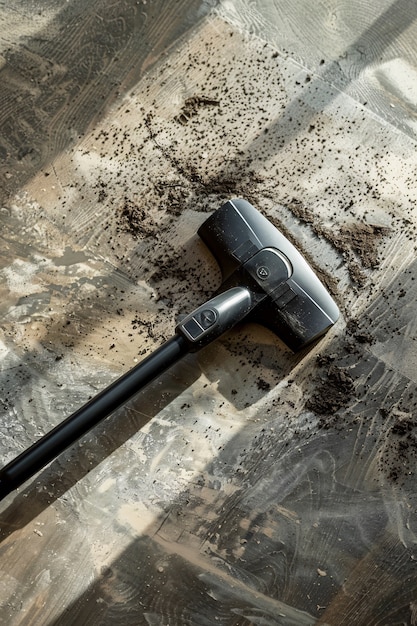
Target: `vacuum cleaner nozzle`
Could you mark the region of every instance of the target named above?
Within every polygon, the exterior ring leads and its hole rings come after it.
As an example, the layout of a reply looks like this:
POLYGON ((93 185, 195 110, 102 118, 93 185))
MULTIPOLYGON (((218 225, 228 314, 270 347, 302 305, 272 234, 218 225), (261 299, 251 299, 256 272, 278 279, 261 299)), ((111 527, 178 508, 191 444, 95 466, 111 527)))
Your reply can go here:
POLYGON ((198 233, 218 261, 222 272, 223 282, 217 296, 190 315, 177 327, 177 331, 185 337, 192 349, 200 348, 242 319, 265 325, 272 330, 294 351, 300 350, 320 337, 337 321, 339 314, 337 305, 304 258, 280 231, 248 202, 242 199, 235 199, 227 202, 210 216, 199 228, 198 233))

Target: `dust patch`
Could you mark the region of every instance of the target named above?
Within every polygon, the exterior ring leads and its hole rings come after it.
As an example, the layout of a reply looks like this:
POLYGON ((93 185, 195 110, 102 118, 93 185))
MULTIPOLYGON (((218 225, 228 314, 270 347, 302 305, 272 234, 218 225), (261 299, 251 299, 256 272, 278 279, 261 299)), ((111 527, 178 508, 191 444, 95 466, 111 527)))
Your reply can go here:
POLYGON ((287 206, 296 217, 310 226, 318 236, 323 237, 331 243, 335 249, 341 253, 345 259, 350 279, 359 286, 363 286, 366 281, 366 275, 362 270, 367 269, 375 269, 379 264, 378 252, 381 239, 389 233, 389 229, 384 226, 359 222, 344 225, 331 229, 324 226, 311 210, 295 198, 287 206))
POLYGON ((343 226, 340 228, 338 242, 342 249, 351 250, 358 255, 363 267, 372 269, 378 267, 378 245, 382 237, 390 231, 385 227, 377 225, 360 223, 343 226))

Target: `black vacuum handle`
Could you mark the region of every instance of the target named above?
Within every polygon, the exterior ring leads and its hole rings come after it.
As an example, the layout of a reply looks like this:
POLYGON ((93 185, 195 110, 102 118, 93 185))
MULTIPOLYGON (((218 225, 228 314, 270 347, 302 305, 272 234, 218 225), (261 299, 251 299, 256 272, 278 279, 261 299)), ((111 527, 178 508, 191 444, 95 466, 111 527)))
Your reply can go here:
POLYGON ((188 345, 182 336, 175 335, 149 356, 101 392, 45 435, 8 464, 0 470, 0 500, 31 477, 101 421, 108 416, 157 376, 177 361, 188 352, 188 345))
POLYGON ((242 287, 232 289, 213 298, 199 307, 178 324, 175 335, 154 352, 42 437, 25 451, 0 470, 0 500, 31 477, 96 425, 142 389, 150 382, 187 353, 198 350, 214 340, 241 320, 248 312, 251 306, 251 296, 248 290, 242 287))

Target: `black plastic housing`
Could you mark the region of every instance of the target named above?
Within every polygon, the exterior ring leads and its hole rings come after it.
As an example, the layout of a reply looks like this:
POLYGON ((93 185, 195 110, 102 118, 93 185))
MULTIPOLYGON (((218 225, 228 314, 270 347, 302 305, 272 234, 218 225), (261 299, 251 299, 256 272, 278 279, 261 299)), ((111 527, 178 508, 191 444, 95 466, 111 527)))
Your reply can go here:
POLYGON ((275 226, 248 202, 242 199, 234 199, 227 202, 210 216, 199 228, 198 233, 218 261, 222 272, 223 282, 219 292, 241 285, 249 286, 258 302, 248 315, 247 320, 266 326, 275 332, 285 344, 294 351, 300 350, 323 335, 338 319, 339 311, 335 302, 301 254, 275 226))

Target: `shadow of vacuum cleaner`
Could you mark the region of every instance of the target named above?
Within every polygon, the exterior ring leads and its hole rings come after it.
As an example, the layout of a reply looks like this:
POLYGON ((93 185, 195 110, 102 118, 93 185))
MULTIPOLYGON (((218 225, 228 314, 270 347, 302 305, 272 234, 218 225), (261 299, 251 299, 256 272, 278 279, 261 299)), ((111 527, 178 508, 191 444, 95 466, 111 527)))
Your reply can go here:
POLYGON ((315 341, 337 321, 340 312, 336 304, 300 253, 264 216, 245 200, 235 199, 227 202, 216 211, 200 226, 198 233, 218 261, 221 269, 223 281, 216 295, 184 318, 176 327, 174 336, 132 369, 59 424, 0 470, 0 500, 26 481, 102 420, 108 416, 159 375, 189 352, 195 352, 206 346, 243 320, 264 325, 273 331, 293 351, 299 351, 315 341))

